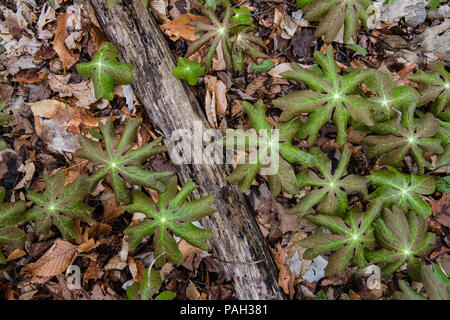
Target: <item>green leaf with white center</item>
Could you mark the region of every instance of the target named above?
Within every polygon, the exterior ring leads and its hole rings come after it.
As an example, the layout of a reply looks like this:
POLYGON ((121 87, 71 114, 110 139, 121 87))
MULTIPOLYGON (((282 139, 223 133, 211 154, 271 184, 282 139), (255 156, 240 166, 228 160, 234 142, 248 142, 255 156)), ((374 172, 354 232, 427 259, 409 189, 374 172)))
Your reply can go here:
POLYGON ((433 101, 433 113, 437 115, 444 110, 444 108, 448 106, 450 102, 450 73, 448 73, 443 62, 439 64, 435 63, 430 63, 430 67, 433 72, 424 72, 419 70, 414 74, 408 75, 408 79, 421 85, 420 94, 420 98, 418 106, 423 106, 433 101))
POLYGON ((133 65, 126 63, 122 63, 117 60, 118 54, 113 44, 109 42, 103 42, 99 48, 99 49, 90 62, 77 64, 76 68, 78 73, 83 76, 86 76, 91 78, 93 82, 96 99, 104 98, 108 100, 113 100, 114 96, 114 85, 126 85, 131 83, 132 79, 133 65))
POLYGON ((418 293, 408 285, 406 281, 402 280, 399 280, 399 287, 401 291, 394 292, 394 298, 397 300, 449 300, 449 288, 448 283, 449 279, 444 274, 445 280, 441 278, 439 272, 443 274, 441 270, 434 264, 428 265, 423 261, 421 265, 420 273, 421 275, 421 281, 425 289, 426 297, 418 293))
POLYGON ((203 75, 205 71, 205 67, 199 63, 195 61, 190 61, 186 60, 181 57, 178 57, 178 63, 176 67, 172 71, 174 76, 179 79, 185 80, 191 85, 196 85, 199 77, 203 75))
POLYGON ((208 250, 207 240, 214 234, 212 232, 196 227, 192 222, 200 219, 217 211, 211 207, 214 201, 214 196, 210 195, 201 199, 188 202, 185 200, 198 186, 191 181, 187 182, 177 194, 177 181, 175 176, 170 178, 165 191, 159 195, 158 203, 155 204, 152 199, 140 191, 132 190, 132 202, 128 205, 123 206, 124 210, 131 212, 139 212, 146 215, 146 219, 135 225, 128 227, 123 233, 131 237, 130 246, 137 247, 145 237, 153 235, 154 253, 155 257, 161 256, 156 263, 157 266, 161 266, 165 263, 166 259, 175 264, 182 264, 182 255, 178 247, 173 235, 177 236, 182 238, 192 245, 203 250, 208 250))
MULTIPOLYGON (((291 165, 278 154, 283 150, 289 148, 289 145, 285 146, 279 142, 290 141, 298 130, 300 122, 295 120, 285 123, 278 123, 275 129, 279 129, 279 135, 272 134, 273 125, 268 122, 265 115, 266 108, 262 100, 258 100, 254 105, 244 101, 243 107, 248 116, 253 129, 256 131, 254 137, 248 135, 241 131, 235 131, 238 140, 246 141, 241 147, 235 143, 235 148, 244 147, 245 151, 250 153, 246 155, 244 163, 239 163, 227 179, 229 183, 240 183, 240 192, 246 192, 250 187, 257 174, 264 168, 273 168, 274 174, 267 175, 270 191, 275 196, 279 194, 282 190, 288 193, 293 194, 298 193, 297 184, 294 171, 291 165), (255 154, 255 159, 250 159, 252 154, 255 154), (279 146, 277 151, 277 145, 279 146)), ((305 153, 298 149, 298 153, 305 153)))
POLYGON ((397 167, 402 167, 404 158, 410 154, 414 159, 417 166, 419 174, 424 174, 424 167, 428 167, 432 164, 425 159, 425 153, 440 154, 445 152, 441 145, 441 140, 435 136, 440 127, 440 122, 429 113, 420 119, 409 117, 406 112, 401 119, 397 118, 384 122, 375 124, 371 129, 381 135, 369 135, 362 140, 363 144, 368 145, 367 156, 370 158, 381 156, 379 160, 380 165, 388 164, 397 167))
POLYGON ((357 86, 372 73, 368 70, 359 70, 355 69, 343 76, 339 75, 339 69, 334 60, 332 47, 328 46, 326 56, 316 50, 314 56, 321 68, 322 74, 304 69, 300 65, 290 64, 293 71, 283 72, 282 76, 290 80, 304 82, 310 89, 290 93, 273 101, 273 105, 283 111, 280 117, 280 121, 287 121, 299 116, 303 113, 309 113, 308 120, 299 130, 299 138, 303 139, 308 137, 308 143, 313 144, 316 140, 320 129, 333 118, 335 124, 337 128, 337 143, 342 146, 346 140, 347 122, 351 118, 371 127, 374 123, 371 113, 376 103, 353 93, 357 86))
POLYGON ((418 92, 413 88, 409 86, 395 86, 395 81, 393 75, 386 67, 382 67, 370 75, 364 82, 367 86, 376 93, 376 96, 370 98, 376 105, 373 110, 373 116, 376 122, 381 122, 395 118, 402 112, 413 108, 417 105, 419 98, 418 92))
MULTIPOLYGON (((258 63, 258 59, 267 59, 269 56, 265 53, 259 50, 258 47, 262 48, 266 52, 269 50, 263 40, 259 37, 252 35, 251 32, 256 28, 253 26, 245 27, 244 29, 237 33, 236 38, 232 45, 232 55, 233 67, 235 71, 239 72, 243 72, 244 66, 244 53, 254 61, 252 62, 258 63)), ((269 70, 271 61, 273 67, 273 62, 270 60, 266 60, 269 70)))
POLYGON ((385 208, 381 217, 374 222, 375 235, 378 243, 381 245, 382 249, 374 251, 367 252, 366 256, 370 263, 385 263, 381 271, 382 276, 388 277, 400 268, 403 264, 408 263, 408 273, 416 281, 420 279, 420 266, 419 259, 428 255, 432 250, 434 246, 436 235, 427 231, 427 224, 423 218, 411 211, 405 213, 398 205, 393 205, 392 210, 385 208))
POLYGON ((365 195, 367 194, 367 186, 368 178, 353 174, 347 175, 347 167, 351 157, 352 149, 347 143, 342 149, 340 161, 336 169, 333 173, 331 161, 318 147, 312 147, 309 152, 315 159, 313 166, 317 168, 323 177, 320 177, 313 171, 309 169, 302 170, 297 176, 297 185, 301 188, 308 186, 313 187, 295 206, 287 210, 287 214, 298 214, 300 219, 318 204, 317 213, 324 214, 344 216, 347 211, 348 207, 347 197, 348 193, 359 193, 365 195))
POLYGON ((425 218, 429 217, 432 212, 430 205, 419 196, 432 194, 435 190, 435 182, 432 176, 422 176, 411 174, 402 173, 390 166, 388 166, 388 170, 371 170, 369 175, 370 183, 371 184, 377 187, 377 189, 366 197, 369 201, 373 201, 375 199, 380 199, 386 207, 395 204, 401 206, 403 210, 411 210, 425 218))
POLYGON ((86 187, 87 183, 87 179, 81 176, 71 183, 65 186, 65 177, 64 172, 60 171, 53 176, 47 175, 43 176, 46 184, 45 190, 41 193, 29 191, 26 198, 34 202, 34 206, 25 213, 25 219, 28 221, 36 221, 36 231, 44 235, 49 234, 51 226, 55 225, 60 231, 65 240, 71 237, 75 239, 78 235, 75 229, 74 222, 75 218, 87 223, 91 223, 91 218, 90 214, 93 208, 85 204, 82 200, 87 195, 88 191, 86 187))
POLYGON ((250 25, 252 24, 251 15, 249 8, 245 6, 244 6, 240 8, 233 8, 234 14, 231 19, 231 23, 241 23, 250 25))
POLYGON ((367 30, 367 21, 369 20, 369 16, 366 10, 374 3, 370 0, 301 0, 303 1, 298 0, 297 3, 303 6, 302 9, 305 15, 304 18, 309 21, 320 21, 314 35, 318 37, 324 36, 324 41, 330 43, 335 40, 335 39, 342 28, 344 29, 344 42, 349 43, 351 39, 355 40, 356 35, 362 24, 367 30))
POLYGON ((319 232, 297 242, 298 245, 307 249, 304 254, 304 259, 311 260, 320 255, 330 252, 335 252, 328 261, 328 265, 325 269, 325 276, 331 276, 336 275, 341 277, 344 273, 346 268, 353 262, 361 269, 368 265, 364 257, 364 248, 374 249, 375 245, 375 241, 372 231, 372 223, 381 210, 381 201, 375 201, 367 208, 366 212, 362 213, 355 209, 348 211, 345 221, 341 217, 329 215, 308 215, 304 218, 320 226, 328 228, 332 233, 327 233, 319 232))
POLYGON ((157 154, 168 151, 165 146, 160 145, 161 138, 155 140, 145 146, 138 149, 131 149, 135 141, 142 118, 138 119, 130 118, 127 122, 122 136, 118 139, 115 132, 112 118, 109 118, 105 124, 99 123, 99 127, 102 135, 105 146, 103 148, 101 143, 90 139, 82 135, 79 135, 81 149, 76 150, 75 155, 89 160, 98 168, 95 174, 89 178, 90 185, 90 189, 95 188, 98 182, 105 178, 114 191, 118 200, 126 203, 130 202, 130 197, 126 183, 127 182, 133 185, 137 185, 154 189, 158 191, 164 191, 165 187, 162 180, 173 174, 167 171, 155 172, 149 171, 143 168, 145 161, 157 154))
POLYGON ((211 45, 206 55, 202 61, 206 66, 208 71, 211 67, 213 55, 221 42, 222 52, 226 64, 227 70, 231 70, 233 68, 232 55, 231 51, 232 45, 231 39, 234 29, 245 24, 237 23, 232 23, 231 20, 233 13, 231 6, 227 5, 221 22, 214 10, 211 8, 200 7, 201 14, 209 19, 210 23, 205 23, 198 20, 191 22, 191 25, 195 26, 195 34, 201 34, 200 38, 192 42, 189 46, 186 53, 185 58, 187 58, 197 52, 204 45, 211 41, 211 45))

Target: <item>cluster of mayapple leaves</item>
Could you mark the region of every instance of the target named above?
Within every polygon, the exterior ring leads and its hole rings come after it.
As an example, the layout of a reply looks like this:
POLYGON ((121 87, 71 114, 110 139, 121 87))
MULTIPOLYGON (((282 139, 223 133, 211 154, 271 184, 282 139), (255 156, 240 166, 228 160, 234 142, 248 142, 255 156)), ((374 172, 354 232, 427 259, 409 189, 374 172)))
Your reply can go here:
MULTIPOLYGON (((25 201, 18 201, 11 203, 3 203, 5 189, 0 187, 0 244, 22 249, 26 238, 25 232, 16 226, 19 222, 35 221, 35 230, 44 235, 48 235, 52 226, 56 226, 65 240, 78 237, 73 220, 77 219, 90 224, 93 208, 84 203, 84 199, 88 193, 92 192, 101 180, 105 180, 113 189, 117 202, 122 201, 124 211, 145 213, 147 219, 126 229, 124 233, 131 237, 130 243, 134 247, 138 246, 145 237, 152 235, 155 249, 155 256, 159 256, 155 264, 161 268, 167 259, 173 263, 182 264, 182 256, 173 235, 183 238, 189 243, 204 250, 208 249, 207 241, 213 234, 191 223, 217 211, 211 207, 214 201, 213 195, 189 202, 185 200, 198 185, 189 180, 178 193, 177 190, 177 181, 172 172, 152 172, 143 168, 146 160, 159 153, 165 152, 167 148, 160 145, 160 138, 138 149, 132 149, 142 119, 129 119, 120 138, 115 135, 112 117, 105 124, 99 123, 100 132, 94 134, 98 141, 79 135, 81 149, 76 151, 76 156, 89 159, 96 168, 96 172, 90 177, 81 176, 65 186, 66 178, 62 170, 53 175, 44 175, 45 190, 41 192, 28 191, 27 198, 35 204, 27 211, 25 201), (159 192, 159 201, 155 204, 152 199, 141 191, 135 190, 130 193, 128 184, 132 186, 151 188, 159 192)), ((141 298, 154 296, 142 285, 139 294, 141 298)), ((169 299, 174 293, 162 292, 158 299, 169 299)), ((160 286, 152 285, 157 292, 160 286)), ((4 257, 0 254, 0 261, 4 261, 4 257)))
POLYGON ((256 63, 258 63, 258 59, 265 59, 269 56, 260 50, 268 51, 268 48, 261 38, 253 35, 252 32, 255 28, 252 24, 250 12, 247 7, 237 8, 231 8, 229 1, 223 1, 219 4, 225 8, 222 19, 218 17, 214 7, 210 6, 202 6, 200 9, 201 14, 209 19, 209 24, 198 20, 189 23, 195 27, 195 32, 201 36, 189 45, 184 58, 178 57, 178 66, 174 68, 172 72, 177 78, 187 80, 189 84, 195 85, 202 74, 211 67, 213 56, 220 45, 227 70, 233 70, 238 72, 242 72, 244 67, 244 55, 246 55, 256 63), (207 53, 203 59, 201 64, 195 61, 190 61, 186 60, 207 43, 211 43, 207 53))

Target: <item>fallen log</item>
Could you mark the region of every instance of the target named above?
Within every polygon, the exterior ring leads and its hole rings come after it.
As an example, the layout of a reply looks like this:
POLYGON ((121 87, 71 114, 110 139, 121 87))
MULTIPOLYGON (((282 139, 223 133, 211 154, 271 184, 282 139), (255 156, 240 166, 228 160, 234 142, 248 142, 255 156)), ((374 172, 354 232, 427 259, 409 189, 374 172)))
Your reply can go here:
MULTIPOLYGON (((176 147, 176 143, 170 138, 176 129, 186 129, 192 134, 196 120, 200 121, 204 128, 210 128, 203 111, 188 85, 174 77, 170 71, 176 66, 174 58, 163 35, 150 12, 141 5, 140 1, 121 0, 111 9, 107 9, 105 0, 90 0, 101 26, 118 50, 120 58, 134 66, 133 81, 132 85, 135 93, 145 108, 156 130, 163 136, 164 142, 170 150, 176 147)), ((211 241, 213 249, 222 263, 227 276, 232 278, 238 299, 286 299, 277 283, 277 271, 267 247, 245 198, 239 191, 237 187, 226 182, 226 177, 230 171, 230 166, 223 165, 189 164, 178 166, 178 176, 181 183, 192 179, 200 186, 193 198, 197 198, 213 193, 216 199, 215 204, 218 212, 202 220, 202 225, 215 234, 211 241)))

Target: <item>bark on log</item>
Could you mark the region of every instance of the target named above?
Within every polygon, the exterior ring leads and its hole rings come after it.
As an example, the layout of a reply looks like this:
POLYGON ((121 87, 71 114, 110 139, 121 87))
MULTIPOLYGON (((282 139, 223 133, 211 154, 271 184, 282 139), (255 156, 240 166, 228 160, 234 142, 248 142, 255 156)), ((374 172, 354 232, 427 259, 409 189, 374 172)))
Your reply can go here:
MULTIPOLYGON (((174 147, 174 143, 168 139, 176 129, 187 129, 193 133, 194 121, 201 121, 206 128, 211 128, 198 102, 187 84, 175 78, 170 71, 175 65, 175 60, 163 35, 150 12, 141 5, 140 1, 134 0, 120 1, 111 9, 107 9, 105 0, 91 0, 99 21, 110 40, 117 47, 121 60, 130 63, 134 66, 134 79, 132 85, 136 95, 144 106, 154 126, 164 138, 169 150, 174 147)), ((232 278, 239 299, 286 299, 277 284, 277 272, 264 240, 243 195, 238 190, 236 186, 228 184, 225 179, 230 170, 230 166, 220 165, 191 164, 179 166, 178 178, 183 183, 192 178, 200 187, 193 197, 198 197, 213 193, 216 199, 215 205, 218 212, 202 220, 202 224, 205 228, 214 232, 211 244, 218 257, 224 262, 223 266, 228 276, 232 278)))

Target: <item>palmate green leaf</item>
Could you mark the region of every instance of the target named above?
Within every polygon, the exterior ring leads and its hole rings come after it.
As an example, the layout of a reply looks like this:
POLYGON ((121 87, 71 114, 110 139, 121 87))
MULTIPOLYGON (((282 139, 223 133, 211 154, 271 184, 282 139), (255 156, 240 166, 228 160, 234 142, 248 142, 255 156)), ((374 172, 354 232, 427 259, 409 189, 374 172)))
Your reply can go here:
POLYGON ((348 211, 345 221, 339 216, 325 215, 309 215, 305 216, 306 219, 318 225, 328 228, 332 233, 327 233, 319 232, 297 242, 298 246, 308 248, 305 252, 303 257, 309 261, 320 255, 330 252, 335 252, 328 261, 328 265, 325 269, 325 276, 331 276, 335 275, 342 276, 346 268, 353 261, 360 269, 368 265, 363 253, 365 248, 373 249, 375 246, 375 239, 372 232, 372 223, 381 210, 381 201, 375 201, 371 203, 366 212, 362 213, 355 209, 348 211))
POLYGON ((404 211, 411 210, 422 216, 425 219, 431 215, 432 210, 429 204, 419 196, 432 194, 435 190, 435 182, 432 176, 422 176, 411 174, 402 173, 390 166, 388 166, 388 170, 371 170, 369 176, 371 185, 378 186, 376 190, 368 195, 367 198, 370 202, 375 199, 380 199, 386 207, 395 204, 401 206, 404 211))
POLYGON ((198 187, 194 182, 190 181, 185 184, 181 190, 177 193, 177 181, 176 176, 169 178, 166 190, 159 195, 158 203, 155 204, 152 199, 140 191, 132 190, 132 203, 122 207, 129 212, 138 212, 143 213, 148 217, 138 224, 128 227, 123 233, 131 237, 130 246, 137 247, 145 237, 153 235, 154 253, 155 258, 161 256, 156 262, 156 266, 161 266, 165 263, 166 259, 175 264, 182 264, 182 255, 173 236, 174 235, 182 238, 192 245, 206 251, 208 247, 207 241, 214 233, 197 227, 191 223, 215 212, 216 210, 210 206, 214 203, 214 196, 210 195, 201 199, 188 202, 185 199, 198 187))
POLYGON ((162 285, 162 280, 160 270, 153 269, 150 273, 148 267, 144 272, 143 280, 139 283, 134 283, 127 287, 126 291, 128 300, 173 300, 176 295, 174 292, 169 291, 165 291, 161 293, 153 299, 153 296, 159 292, 162 285), (149 279, 149 273, 150 275, 150 282, 149 279))
POLYGON ((21 229, 14 226, 18 223, 24 221, 24 215, 26 208, 25 201, 20 201, 3 203, 3 200, 5 191, 5 187, 0 187, 0 191, 3 195, 0 204, 0 245, 10 246, 14 248, 23 248, 24 243, 26 238, 26 233, 21 229))
POLYGON ((356 87, 370 75, 371 71, 367 70, 359 70, 355 69, 343 76, 339 75, 339 69, 334 60, 332 47, 328 46, 326 56, 317 51, 315 52, 314 56, 316 60, 321 67, 322 74, 304 69, 299 65, 295 64, 291 64, 293 71, 284 72, 280 75, 288 79, 304 82, 310 89, 290 93, 273 101, 274 106, 283 110, 279 120, 283 121, 287 121, 299 116, 302 113, 309 113, 308 119, 305 125, 300 128, 298 136, 302 139, 308 137, 308 143, 313 144, 316 140, 320 130, 332 117, 337 128, 337 144, 342 145, 345 143, 347 134, 346 131, 349 118, 363 123, 368 126, 372 126, 374 123, 371 112, 375 106, 374 102, 352 93, 356 87))
POLYGON ((231 52, 232 48, 231 36, 232 36, 233 29, 242 25, 241 23, 231 23, 230 20, 234 12, 229 4, 226 8, 222 21, 220 21, 213 9, 202 7, 200 9, 201 14, 210 20, 209 24, 197 20, 190 23, 195 26, 195 34, 202 34, 199 39, 191 43, 188 48, 185 57, 187 58, 197 52, 200 48, 211 40, 213 41, 206 55, 203 59, 203 62, 208 70, 210 69, 212 62, 212 58, 220 42, 221 43, 223 56, 226 64, 227 70, 233 69, 232 54, 231 52))
POLYGON ((408 75, 408 79, 421 85, 420 94, 420 98, 418 106, 423 106, 433 101, 433 113, 437 115, 444 110, 445 107, 449 106, 450 100, 450 73, 446 71, 444 63, 443 62, 439 64, 435 63, 430 63, 430 67, 433 72, 424 72, 419 70, 417 73, 408 75))
POLYGON ((308 186, 313 187, 295 206, 286 211, 289 214, 298 214, 300 220, 310 209, 318 204, 317 212, 321 214, 337 214, 343 217, 348 210, 347 193, 360 193, 366 196, 368 178, 353 174, 347 175, 347 167, 351 156, 352 150, 347 143, 342 149, 340 161, 336 169, 332 173, 332 163, 322 151, 316 147, 311 147, 310 152, 315 158, 315 163, 313 166, 319 169, 322 177, 317 176, 312 170, 308 169, 300 171, 297 175, 297 185, 301 188, 308 186))
POLYGON ((77 72, 83 76, 91 77, 93 82, 96 99, 104 98, 108 100, 113 100, 114 96, 114 85, 126 85, 131 83, 133 67, 131 64, 119 62, 116 58, 118 57, 117 51, 113 44, 109 42, 102 43, 97 52, 93 57, 91 61, 86 63, 80 63, 76 65, 77 72))
POLYGON ((45 190, 41 193, 29 191, 26 198, 34 202, 34 206, 25 213, 25 219, 28 221, 36 221, 36 231, 44 235, 48 234, 52 225, 57 227, 66 241, 69 237, 76 238, 78 235, 75 229, 74 222, 75 218, 87 223, 91 223, 91 218, 90 214, 93 208, 85 204, 82 200, 87 195, 88 191, 86 187, 87 183, 87 179, 81 176, 71 183, 65 186, 65 177, 64 172, 60 171, 52 176, 48 175, 44 175, 44 180, 46 184, 45 190))
POLYGON ((178 57, 178 63, 176 67, 171 71, 176 78, 185 80, 191 85, 196 85, 199 77, 203 75, 205 71, 205 67, 199 63, 195 61, 190 61, 186 60, 181 57, 178 57))
POLYGON ((104 139, 105 147, 103 148, 100 142, 94 141, 82 135, 79 135, 81 149, 76 150, 75 155, 89 160, 98 168, 95 174, 89 178, 90 188, 94 188, 98 182, 105 178, 114 191, 118 200, 126 203, 130 202, 130 196, 127 188, 126 181, 133 185, 137 185, 154 189, 158 191, 164 191, 165 187, 161 180, 173 174, 167 171, 153 172, 144 169, 142 166, 147 159, 159 153, 167 151, 165 146, 160 145, 161 138, 155 140, 143 147, 135 150, 130 150, 133 145, 136 138, 139 126, 142 122, 142 118, 138 119, 130 118, 127 122, 123 133, 119 141, 116 135, 112 118, 109 118, 105 124, 99 123, 100 130, 104 139))
POLYGON ((370 0, 306 0, 296 2, 301 5, 305 5, 302 9, 305 15, 304 18, 309 21, 321 21, 315 32, 315 36, 318 37, 324 36, 324 41, 328 43, 332 42, 337 36, 341 29, 344 28, 344 42, 348 43, 351 39, 355 39, 356 34, 362 25, 367 29, 367 22, 369 18, 367 11, 368 7, 374 3, 370 0))
POLYGON ((447 177, 443 177, 436 179, 436 190, 447 194, 450 194, 450 176, 445 176, 447 177))
POLYGON ((245 6, 238 8, 233 8, 234 14, 231 19, 230 21, 233 23, 241 23, 250 25, 252 24, 251 15, 249 8, 245 6))
POLYGON ((371 99, 376 105, 373 110, 373 116, 375 121, 379 122, 389 120, 396 117, 404 110, 406 110, 412 106, 416 106, 418 102, 419 98, 417 91, 413 88, 409 86, 395 86, 395 81, 393 75, 386 67, 382 67, 368 76, 364 81, 368 88, 374 91, 377 95, 371 99))
POLYGON ((410 155, 414 158, 419 174, 424 174, 424 167, 428 167, 432 164, 424 158, 425 151, 432 154, 441 154, 444 150, 441 145, 441 139, 434 137, 440 128, 440 122, 429 113, 420 119, 413 118, 414 108, 408 110, 404 110, 401 120, 397 118, 388 121, 375 124, 371 129, 381 135, 369 135, 362 140, 363 144, 368 145, 367 156, 370 158, 381 156, 379 160, 380 165, 388 164, 397 167, 402 167, 405 156, 410 155))
POLYGON ((293 194, 298 193, 297 183, 294 171, 290 164, 281 157, 279 153, 298 158, 300 153, 306 160, 308 157, 307 153, 295 148, 289 143, 285 144, 280 142, 289 142, 298 130, 300 122, 296 120, 285 123, 279 123, 275 129, 279 130, 279 135, 272 135, 273 126, 268 122, 265 116, 266 107, 261 99, 253 105, 245 101, 243 107, 249 118, 253 128, 258 133, 266 135, 254 137, 255 141, 251 140, 244 132, 235 131, 236 135, 247 142, 245 145, 253 144, 254 148, 250 150, 245 149, 241 151, 255 151, 256 155, 255 159, 250 159, 250 156, 246 156, 245 163, 238 164, 235 169, 226 180, 231 183, 240 183, 240 192, 246 192, 250 187, 257 174, 264 168, 274 167, 275 174, 267 175, 270 190, 272 195, 276 196, 283 190, 288 193, 293 194), (293 147, 295 149, 295 156, 292 152, 293 147), (275 146, 279 145, 278 151, 275 146), (272 152, 279 154, 272 155, 272 152))
POLYGON ((449 300, 449 293, 448 291, 450 288, 448 285, 449 278, 444 275, 445 279, 441 278, 439 272, 443 274, 441 270, 435 264, 431 265, 428 265, 423 261, 421 265, 420 273, 421 275, 421 280, 423 283, 425 291, 427 297, 419 294, 407 284, 407 282, 403 280, 399 280, 399 287, 401 291, 394 292, 394 298, 397 300, 449 300))
POLYGON ((235 71, 239 72, 243 72, 244 66, 244 53, 254 61, 252 62, 258 63, 258 59, 267 59, 269 56, 256 48, 259 47, 264 49, 267 53, 268 49, 263 40, 259 37, 252 35, 251 32, 255 29, 254 25, 243 29, 236 35, 236 39, 233 43, 232 48, 232 55, 233 67, 235 71))
POLYGON ((412 211, 405 213, 398 205, 393 205, 392 210, 385 208, 381 217, 374 222, 375 235, 378 243, 382 246, 382 249, 365 253, 370 263, 383 263, 385 264, 381 271, 381 276, 388 277, 400 268, 403 264, 407 263, 408 274, 416 281, 420 279, 420 262, 419 258, 427 256, 432 250, 434 246, 436 235, 427 231, 427 225, 424 219, 412 211))

